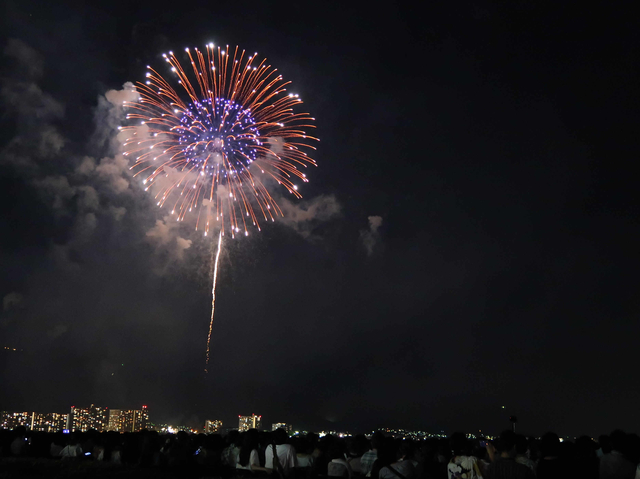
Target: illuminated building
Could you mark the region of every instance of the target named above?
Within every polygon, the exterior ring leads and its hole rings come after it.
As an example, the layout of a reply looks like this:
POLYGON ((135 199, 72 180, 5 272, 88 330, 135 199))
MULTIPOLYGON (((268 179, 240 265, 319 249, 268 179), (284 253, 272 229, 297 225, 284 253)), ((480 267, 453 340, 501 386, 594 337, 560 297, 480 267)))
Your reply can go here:
POLYGON ((64 429, 67 421, 67 415, 58 413, 15 412, 5 412, 0 415, 0 428, 5 429, 13 429, 17 427, 22 426, 35 431, 54 432, 64 429))
POLYGON ((252 428, 259 429, 261 424, 261 417, 254 414, 250 416, 239 416, 239 431, 246 431, 252 428))
POLYGON ((285 423, 275 423, 273 424, 272 425, 272 431, 274 431, 280 428, 284 430, 289 433, 292 431, 292 425, 288 425, 285 423))
POLYGON ((147 406, 142 406, 142 409, 138 410, 130 410, 122 411, 123 419, 123 431, 128 432, 139 432, 148 427, 149 421, 148 411, 147 406))
POLYGON ((0 426, 4 429, 13 429, 20 426, 31 427, 33 413, 29 412, 9 412, 3 411, 2 416, 0 420, 1 422, 0 426))
POLYGON ((208 433, 207 434, 219 432, 222 427, 222 421, 220 420, 206 420, 205 423, 204 429, 204 433, 208 433))
POLYGON ((125 410, 113 409, 109 411, 108 431, 128 432, 138 432, 149 428, 149 419, 147 406, 142 406, 142 410, 125 410))
POLYGON ((56 413, 33 413, 31 425, 31 429, 35 431, 50 432, 56 432, 65 429, 68 418, 68 414, 56 413))
POLYGON ((67 429, 72 430, 78 430, 84 432, 90 429, 94 429, 100 432, 105 431, 108 427, 108 408, 98 407, 92 404, 89 408, 77 408, 72 405, 67 424, 67 429))
POLYGON ((108 431, 123 431, 123 417, 121 409, 111 409, 109 412, 108 431))

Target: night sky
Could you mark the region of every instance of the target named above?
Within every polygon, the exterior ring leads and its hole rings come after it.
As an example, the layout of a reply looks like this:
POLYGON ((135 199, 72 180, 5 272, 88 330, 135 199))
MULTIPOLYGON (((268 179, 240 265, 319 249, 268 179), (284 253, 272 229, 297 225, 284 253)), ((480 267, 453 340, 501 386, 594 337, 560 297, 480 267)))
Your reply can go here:
POLYGON ((237 414, 262 414, 264 423, 287 422, 297 428, 366 431, 382 426, 433 431, 499 431, 509 426, 508 416, 517 414, 521 431, 537 434, 552 430, 562 435, 598 434, 621 428, 640 431, 637 363, 640 328, 637 177, 640 35, 631 2, 591 9, 555 2, 449 2, 367 4, 356 2, 72 2, 3 1, 0 71, 0 347, 0 365, 0 410, 68 411, 69 407, 95 405, 128 409, 147 404, 153 421, 202 426, 205 419, 222 419, 226 426, 237 426, 237 414), (259 52, 289 81, 317 122, 318 150, 300 201, 283 201, 286 218, 223 244, 209 374, 203 372, 211 300, 210 241, 187 225, 173 225, 131 174, 113 139, 122 114, 106 98, 122 90, 124 83, 144 80, 146 64, 164 68, 161 54, 213 42, 259 52))

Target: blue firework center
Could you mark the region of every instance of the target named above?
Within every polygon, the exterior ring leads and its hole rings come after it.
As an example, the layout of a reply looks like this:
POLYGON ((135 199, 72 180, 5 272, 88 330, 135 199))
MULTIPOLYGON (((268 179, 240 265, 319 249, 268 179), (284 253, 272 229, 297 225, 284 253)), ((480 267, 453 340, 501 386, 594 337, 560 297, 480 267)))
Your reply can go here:
POLYGON ((259 140, 260 132, 250 110, 232 100, 220 97, 213 99, 209 98, 202 101, 189 104, 180 121, 181 126, 176 129, 180 134, 179 141, 188 163, 205 175, 221 174, 225 177, 240 173, 247 168, 258 158, 258 149, 264 144, 259 140))

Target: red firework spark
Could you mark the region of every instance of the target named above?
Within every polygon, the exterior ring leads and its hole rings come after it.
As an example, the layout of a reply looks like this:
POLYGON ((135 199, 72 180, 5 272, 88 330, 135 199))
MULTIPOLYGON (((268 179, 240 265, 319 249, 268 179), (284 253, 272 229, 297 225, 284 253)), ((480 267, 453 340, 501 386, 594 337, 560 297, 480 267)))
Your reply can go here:
POLYGON ((257 54, 248 56, 236 46, 233 52, 209 44, 205 51, 185 49, 192 68, 185 70, 172 52, 163 55, 179 87, 178 91, 155 69, 148 67, 147 80, 137 85, 139 100, 125 104, 130 110, 127 118, 136 122, 120 128, 127 133, 124 155, 135 158, 132 168, 135 176, 143 175, 146 191, 151 187, 159 207, 169 206, 179 222, 192 211, 196 218, 196 229, 202 228, 206 236, 216 220, 223 235, 227 224, 233 236, 243 229, 246 236, 251 223, 260 230, 259 220, 273 220, 282 213, 268 189, 277 183, 299 198, 295 180, 308 181, 300 169, 316 163, 304 150, 316 149, 307 142, 318 139, 306 134, 305 128, 313 128, 313 118, 307 113, 298 113, 294 111, 302 102, 298 95, 287 93, 287 83, 265 59, 257 62, 257 54))

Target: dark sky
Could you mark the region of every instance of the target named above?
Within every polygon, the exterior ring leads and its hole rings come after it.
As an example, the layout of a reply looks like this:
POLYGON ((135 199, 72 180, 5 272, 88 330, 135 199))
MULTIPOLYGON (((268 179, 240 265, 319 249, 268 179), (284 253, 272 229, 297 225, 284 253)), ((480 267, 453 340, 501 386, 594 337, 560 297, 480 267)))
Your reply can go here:
POLYGON ((550 429, 562 435, 599 434, 618 427, 639 431, 637 361, 640 327, 637 177, 640 35, 630 2, 593 9, 541 2, 442 2, 394 4, 275 2, 3 2, 0 75, 0 298, 0 346, 20 349, 0 351, 0 410, 63 411, 92 403, 120 409, 149 405, 153 420, 196 424, 218 418, 233 427, 239 414, 261 413, 266 424, 288 422, 302 428, 368 430, 380 426, 430 430, 500 431, 516 413, 523 431, 538 434, 550 429), (146 64, 161 65, 161 52, 209 43, 237 45, 267 57, 304 100, 304 109, 317 118, 318 164, 301 190, 305 199, 289 206, 290 216, 244 238, 224 242, 209 375, 202 373, 210 310, 210 242, 186 227, 167 226, 162 213, 131 177, 113 141, 117 113, 104 98, 107 92, 144 78, 146 64))

